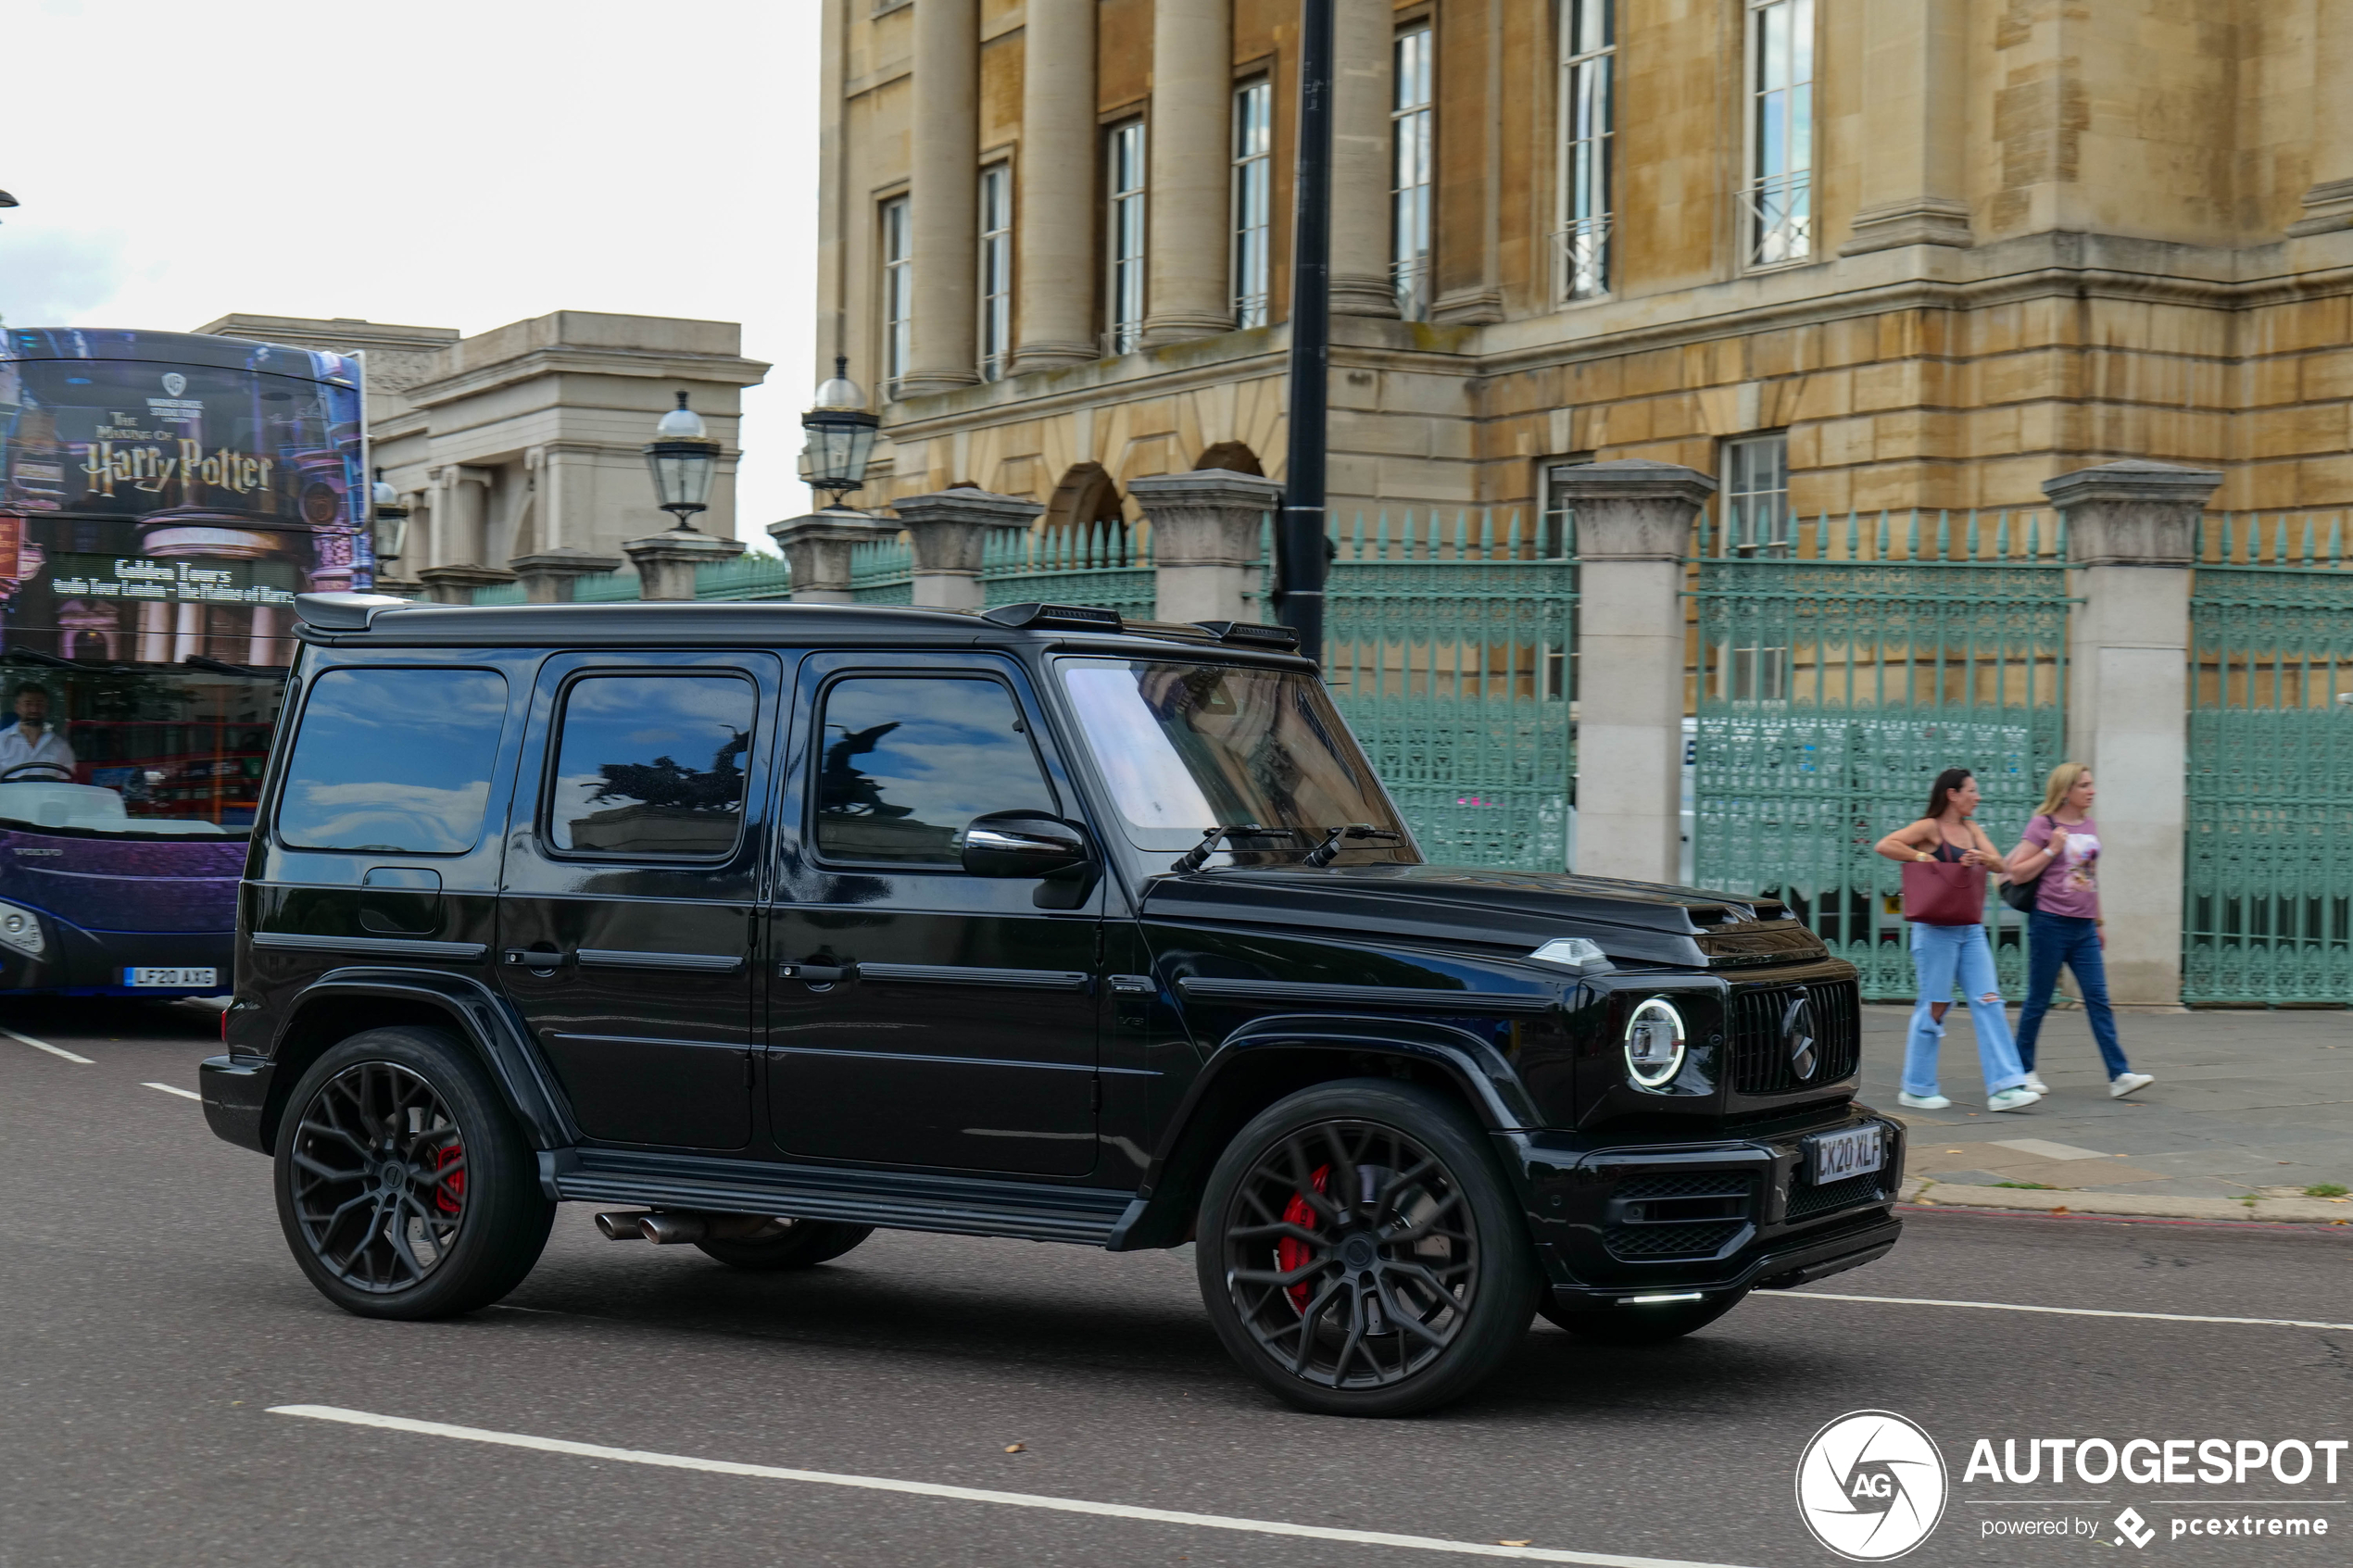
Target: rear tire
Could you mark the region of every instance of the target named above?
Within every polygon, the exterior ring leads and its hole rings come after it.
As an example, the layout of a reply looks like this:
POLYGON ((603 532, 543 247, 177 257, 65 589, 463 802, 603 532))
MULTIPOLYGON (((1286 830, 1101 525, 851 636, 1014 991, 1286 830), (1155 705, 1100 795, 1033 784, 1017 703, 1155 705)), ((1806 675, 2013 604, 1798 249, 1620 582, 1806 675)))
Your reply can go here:
POLYGON ((780 1218, 769 1222, 779 1228, 774 1233, 745 1237, 707 1239, 693 1244, 708 1256, 734 1269, 748 1272, 775 1272, 803 1269, 827 1262, 849 1251, 870 1236, 875 1227, 816 1220, 780 1218))
POLYGON ((1251 1121, 1222 1153, 1204 1188, 1196 1248, 1200 1287, 1212 1322, 1229 1353, 1258 1383, 1294 1406, 1318 1414, 1401 1417, 1459 1399, 1490 1376, 1522 1339, 1530 1321, 1536 1277, 1524 1222, 1477 1123, 1452 1099, 1415 1085, 1362 1078, 1318 1085, 1287 1098, 1251 1121))
POLYGON ((364 1032, 332 1047, 301 1076, 290 1096, 276 1138, 273 1184, 283 1229, 297 1263, 324 1297, 357 1316, 408 1320, 447 1317, 476 1310, 506 1296, 535 1266, 549 1234, 556 1205, 541 1191, 533 1153, 472 1049, 444 1030, 397 1025, 364 1032))
POLYGON ((1548 1291, 1538 1309, 1545 1318, 1573 1335, 1594 1343, 1624 1347, 1658 1344, 1684 1336, 1718 1320, 1745 1298, 1747 1292, 1742 1289, 1699 1302, 1661 1305, 1569 1309, 1554 1304, 1548 1291))

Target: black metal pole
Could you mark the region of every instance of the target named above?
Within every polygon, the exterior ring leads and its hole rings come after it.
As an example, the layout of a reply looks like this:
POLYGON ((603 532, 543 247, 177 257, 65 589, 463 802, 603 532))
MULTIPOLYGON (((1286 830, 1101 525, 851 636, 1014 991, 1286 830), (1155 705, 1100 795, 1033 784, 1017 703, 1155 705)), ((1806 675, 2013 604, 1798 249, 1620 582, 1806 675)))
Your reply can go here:
POLYGON ((1297 631, 1302 654, 1320 660, 1323 636, 1326 546, 1327 421, 1329 331, 1329 233, 1335 0, 1302 0, 1299 118, 1294 182, 1293 247, 1290 305, 1289 422, 1284 505, 1277 533, 1276 611, 1280 621, 1297 631))

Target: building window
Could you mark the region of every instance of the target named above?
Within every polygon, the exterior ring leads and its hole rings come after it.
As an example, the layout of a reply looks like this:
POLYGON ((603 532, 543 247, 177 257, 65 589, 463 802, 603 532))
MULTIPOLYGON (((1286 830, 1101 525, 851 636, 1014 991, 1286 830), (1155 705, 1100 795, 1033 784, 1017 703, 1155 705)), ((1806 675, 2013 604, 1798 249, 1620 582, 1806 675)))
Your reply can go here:
POLYGON ((1726 442, 1722 483, 1725 554, 1741 556, 1786 555, 1792 539, 1787 501, 1787 434, 1778 433, 1726 442))
POLYGON ((1557 234, 1561 256, 1561 294, 1567 299, 1583 299, 1600 295, 1610 288, 1614 132, 1615 0, 1563 0, 1560 92, 1561 159, 1560 224, 1557 234))
POLYGON ((1012 342, 1013 200, 1010 167, 999 163, 981 171, 979 189, 979 371, 984 382, 1000 380, 1007 371, 1012 342))
POLYGON ((1129 353, 1139 345, 1146 305, 1145 248, 1146 203, 1145 124, 1136 119, 1111 130, 1106 162, 1109 233, 1105 350, 1112 355, 1129 353))
POLYGON ((1392 111, 1392 228, 1391 279, 1402 317, 1413 320, 1428 320, 1431 252, 1434 114, 1433 32, 1427 24, 1398 34, 1394 44, 1394 83, 1392 111))
POLYGON ((1751 265, 1768 266, 1807 259, 1813 254, 1810 180, 1813 135, 1814 0, 1749 0, 1748 57, 1750 114, 1746 219, 1751 265))
POLYGON ((909 372, 912 355, 912 297, 911 239, 908 199, 900 197, 884 203, 880 208, 881 231, 883 343, 882 366, 886 396, 896 397, 900 380, 909 372))
POLYGON ((1268 325, 1271 232, 1272 144, 1272 85, 1264 79, 1245 84, 1235 91, 1232 164, 1234 317, 1237 327, 1252 328, 1268 325))

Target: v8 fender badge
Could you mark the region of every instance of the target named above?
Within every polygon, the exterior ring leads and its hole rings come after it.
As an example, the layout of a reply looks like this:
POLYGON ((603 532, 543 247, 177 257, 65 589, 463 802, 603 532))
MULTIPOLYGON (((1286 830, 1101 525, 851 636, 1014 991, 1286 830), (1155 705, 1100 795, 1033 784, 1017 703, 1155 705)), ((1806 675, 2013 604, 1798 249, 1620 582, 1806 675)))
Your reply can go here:
POLYGON ((1860 1411, 1840 1417, 1819 1429, 1805 1447, 1796 1473, 1796 1500, 1801 1517, 1818 1543, 1838 1555, 1855 1562, 1878 1562, 1901 1557, 1926 1540, 1940 1520, 1948 1498, 1948 1474, 1940 1451, 1925 1430, 1903 1416, 1882 1411, 1860 1411))

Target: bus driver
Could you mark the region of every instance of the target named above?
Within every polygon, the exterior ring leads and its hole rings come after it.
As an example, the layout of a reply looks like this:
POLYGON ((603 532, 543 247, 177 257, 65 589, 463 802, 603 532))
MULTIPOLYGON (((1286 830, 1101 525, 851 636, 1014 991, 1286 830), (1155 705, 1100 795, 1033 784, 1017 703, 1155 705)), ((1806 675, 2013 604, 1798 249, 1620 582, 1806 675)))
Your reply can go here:
POLYGON ((48 727, 49 696, 44 688, 28 683, 18 689, 11 705, 17 722, 0 733, 0 780, 18 768, 37 764, 57 768, 70 779, 76 760, 71 748, 63 736, 48 727))

